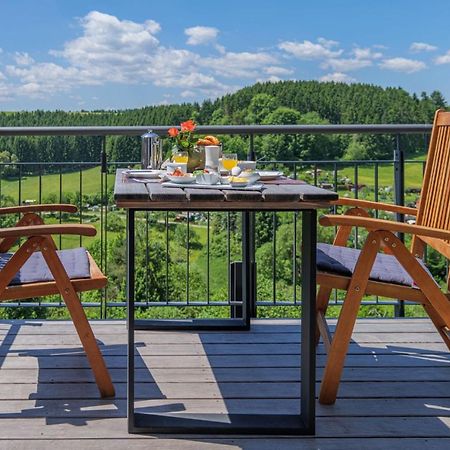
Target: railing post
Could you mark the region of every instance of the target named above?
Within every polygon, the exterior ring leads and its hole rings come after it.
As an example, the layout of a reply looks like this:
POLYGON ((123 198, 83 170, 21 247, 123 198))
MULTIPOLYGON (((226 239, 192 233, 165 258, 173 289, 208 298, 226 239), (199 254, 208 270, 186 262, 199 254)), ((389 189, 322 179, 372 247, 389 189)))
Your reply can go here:
MULTIPOLYGON (((394 172, 395 194, 395 205, 404 206, 404 202, 405 194, 404 196, 405 176, 405 163, 404 152, 401 148, 400 143, 400 135, 397 134, 395 138, 396 142, 394 152, 394 172)), ((398 300, 394 313, 396 317, 404 317, 405 315, 404 301, 398 300)), ((399 222, 404 222, 404 214, 396 213, 396 220, 399 222)), ((404 233, 398 233, 399 239, 404 242, 404 233)))
MULTIPOLYGON (((250 257, 252 269, 251 274, 252 272, 253 279, 249 282, 251 282, 251 293, 252 291, 250 309, 249 313, 251 318, 257 318, 257 308, 256 304, 257 298, 256 277, 257 270, 256 272, 255 249, 255 215, 254 211, 249 213, 244 213, 249 215, 249 222, 248 237, 250 241, 250 257)), ((254 135, 250 133, 249 140, 249 146, 247 158, 250 161, 256 161, 256 155, 254 145, 254 135)))
MULTIPOLYGON (((107 250, 106 222, 107 206, 105 212, 105 207, 107 196, 105 190, 105 185, 107 178, 107 167, 106 144, 106 136, 101 136, 101 171, 100 175, 101 193, 100 228, 101 250, 101 266, 102 270, 106 270, 107 250)), ((107 289, 106 287, 101 290, 101 305, 100 312, 102 320, 107 318, 107 289)))

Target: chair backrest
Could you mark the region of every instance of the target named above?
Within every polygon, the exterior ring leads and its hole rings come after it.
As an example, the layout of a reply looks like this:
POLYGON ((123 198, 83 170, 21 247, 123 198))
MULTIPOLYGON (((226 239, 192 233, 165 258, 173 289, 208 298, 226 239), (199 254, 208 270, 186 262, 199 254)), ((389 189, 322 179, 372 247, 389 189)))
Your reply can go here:
MULTIPOLYGON (((427 226, 439 229, 450 231, 450 113, 443 110, 436 111, 431 135, 418 212, 416 223, 419 225, 427 226)), ((442 254, 448 259, 450 259, 450 243, 436 238, 414 238, 412 244, 412 253, 422 257, 423 251, 423 242, 429 245, 442 254)))

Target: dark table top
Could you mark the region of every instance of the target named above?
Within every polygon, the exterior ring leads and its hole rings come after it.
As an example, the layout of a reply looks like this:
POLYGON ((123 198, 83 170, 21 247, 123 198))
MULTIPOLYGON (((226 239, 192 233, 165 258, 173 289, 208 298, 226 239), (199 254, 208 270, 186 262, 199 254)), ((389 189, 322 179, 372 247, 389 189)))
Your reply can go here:
POLYGON ((145 183, 126 178, 122 173, 124 169, 118 169, 116 173, 114 196, 117 206, 124 208, 159 210, 209 210, 213 211, 228 210, 281 210, 292 211, 306 209, 327 208, 331 202, 338 199, 338 195, 334 192, 293 180, 291 185, 289 180, 284 180, 282 184, 266 183, 261 191, 214 189, 198 189, 186 186, 186 188, 164 187, 158 182, 145 183))

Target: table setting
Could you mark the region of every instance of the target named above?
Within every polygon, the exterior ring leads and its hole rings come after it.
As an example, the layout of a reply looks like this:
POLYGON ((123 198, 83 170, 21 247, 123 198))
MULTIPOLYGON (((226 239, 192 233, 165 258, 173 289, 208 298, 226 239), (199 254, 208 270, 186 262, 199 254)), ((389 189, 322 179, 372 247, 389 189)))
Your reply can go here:
MULTIPOLYGON (((158 157, 158 163, 149 164, 149 168, 138 170, 124 170, 122 175, 137 182, 148 183, 159 183, 164 187, 223 189, 263 190, 264 186, 263 182, 286 178, 281 171, 266 171, 257 170, 255 161, 238 160, 238 154, 223 152, 222 144, 217 137, 210 135, 198 139, 193 147, 192 133, 196 125, 189 122, 182 123, 181 132, 174 128, 169 130, 169 136, 175 139, 171 157, 162 162, 162 157, 158 157)), ((151 148, 152 152, 155 153, 155 149, 151 148)))

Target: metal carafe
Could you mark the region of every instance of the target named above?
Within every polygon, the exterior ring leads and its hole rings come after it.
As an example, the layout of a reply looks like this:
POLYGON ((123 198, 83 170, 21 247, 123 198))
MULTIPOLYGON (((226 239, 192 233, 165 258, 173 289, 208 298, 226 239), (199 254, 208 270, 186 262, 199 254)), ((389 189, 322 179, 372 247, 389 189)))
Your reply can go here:
POLYGON ((143 169, 160 169, 163 162, 163 151, 162 140, 159 135, 155 133, 150 129, 148 132, 141 136, 142 141, 141 160, 143 169))

